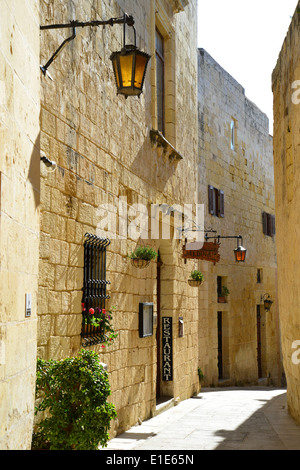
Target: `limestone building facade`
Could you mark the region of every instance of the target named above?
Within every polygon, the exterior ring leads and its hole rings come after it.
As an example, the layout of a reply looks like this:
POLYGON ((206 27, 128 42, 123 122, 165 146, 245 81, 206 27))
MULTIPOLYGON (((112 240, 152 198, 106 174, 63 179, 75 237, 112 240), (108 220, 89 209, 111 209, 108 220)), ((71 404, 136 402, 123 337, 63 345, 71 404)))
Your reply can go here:
POLYGON ((236 263, 233 252, 237 245, 237 239, 220 239, 220 260, 217 264, 203 260, 200 265, 208 281, 201 287, 199 295, 199 363, 208 384, 232 384, 257 383, 258 379, 265 379, 266 383, 280 384, 282 370, 281 361, 276 278, 276 237, 274 229, 275 207, 272 144, 267 116, 246 97, 244 88, 203 49, 198 50, 198 85, 199 145, 198 174, 198 198, 205 206, 205 230, 215 230, 208 236, 243 236, 243 245, 247 250, 246 263, 236 263), (219 298, 223 285, 230 290, 226 303, 220 303, 219 298), (270 312, 265 311, 263 299, 269 296, 273 302, 270 312))
MULTIPOLYGON (((266 116, 246 98, 243 88, 203 50, 197 51, 197 0, 93 0, 64 2, 60 0, 32 0, 18 4, 4 0, 0 21, 0 156, 1 311, 0 330, 0 447, 4 449, 30 449, 33 418, 36 355, 47 360, 75 356, 82 347, 94 348, 107 366, 112 392, 111 401, 116 405, 118 416, 111 429, 111 436, 154 414, 161 399, 166 397, 175 403, 199 392, 198 367, 204 371, 206 384, 257 382, 259 376, 276 385, 281 375, 276 277, 272 145, 266 116), (125 98, 117 94, 110 54, 123 46, 123 25, 76 28, 76 33, 55 58, 45 75, 39 70, 71 33, 73 28, 40 30, 40 25, 122 18, 125 12, 134 17, 137 47, 151 55, 142 96, 125 98), (221 240, 220 261, 216 263, 183 258, 183 245, 195 236, 182 230, 197 218, 198 206, 204 209, 204 226, 222 236, 241 234, 247 251, 246 264, 236 265, 233 256, 236 240, 221 240), (98 295, 107 312, 115 306, 112 322, 118 337, 109 345, 105 344, 86 327, 85 318, 98 295), (137 247, 145 245, 155 249, 160 256, 143 270, 132 265, 129 255, 137 247), (187 281, 193 268, 202 270, 206 279, 200 288, 191 287, 187 281), (224 284, 231 290, 227 303, 218 303, 218 291, 224 284), (266 293, 274 300, 269 313, 263 309, 263 298, 266 293)), ((125 30, 126 42, 134 41, 133 30, 129 26, 125 30)))
POLYGON ((300 40, 299 31, 299 12, 300 4, 298 3, 272 76, 272 82, 274 101, 274 155, 277 233, 278 271, 278 286, 282 340, 283 357, 287 383, 288 407, 293 417, 300 423, 300 402, 299 383, 300 379, 299 356, 300 333, 299 326, 299 265, 297 261, 297 253, 299 225, 299 187, 298 183, 299 169, 299 113, 300 63, 299 44, 300 40))
MULTIPOLYGON (((41 224, 38 314, 38 355, 43 358, 60 358, 76 354, 83 345, 82 329, 86 234, 110 239, 106 251, 106 266, 107 296, 105 308, 116 307, 113 317, 113 324, 118 336, 112 345, 103 347, 101 343, 90 346, 100 353, 102 361, 107 364, 112 391, 111 401, 117 406, 118 418, 112 429, 112 435, 152 415, 161 395, 177 401, 195 394, 199 388, 197 369, 198 345, 198 295, 187 283, 190 267, 182 258, 182 241, 177 237, 151 233, 151 209, 156 205, 183 207, 195 202, 196 185, 195 168, 198 148, 197 93, 196 0, 136 0, 69 2, 41 0, 41 24, 66 23, 71 19, 81 21, 122 17, 125 11, 135 18, 137 47, 151 55, 143 92, 140 98, 117 96, 110 56, 112 52, 122 47, 123 29, 119 25, 78 30, 76 38, 67 45, 49 68, 53 81, 46 76, 41 79, 41 151, 58 166, 51 172, 45 165, 41 167, 41 224), (138 245, 149 245, 159 253, 159 260, 142 270, 133 267, 128 256, 138 245), (139 317, 141 304, 153 304, 153 327, 147 336, 141 338, 139 317), (163 376, 163 325, 167 325, 167 335, 172 324, 172 342, 168 365, 170 374, 163 376), (143 214, 147 229, 134 222, 143 214), (183 317, 184 335, 179 336, 179 317, 183 317)), ((70 31, 50 30, 41 32, 41 63, 45 64, 70 31)), ((174 211, 170 211, 170 229, 174 236, 174 211)), ((129 27, 126 31, 126 39, 132 42, 132 32, 129 27)))
POLYGON ((39 231, 39 122, 40 100, 39 51, 39 1, 33 0, 29 2, 18 2, 18 9, 14 7, 16 2, 5 1, 1 2, 0 28, 0 214, 0 393, 0 449, 5 450, 20 449, 30 449, 34 406, 36 357, 37 323, 37 306, 39 231))

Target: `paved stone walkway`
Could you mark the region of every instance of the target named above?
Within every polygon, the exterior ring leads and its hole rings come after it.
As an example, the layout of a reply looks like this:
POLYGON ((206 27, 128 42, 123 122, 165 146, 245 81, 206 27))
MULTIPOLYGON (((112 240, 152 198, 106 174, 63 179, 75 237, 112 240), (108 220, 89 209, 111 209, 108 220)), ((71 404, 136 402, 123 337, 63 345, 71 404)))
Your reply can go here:
POLYGON ((300 450, 300 428, 288 414, 286 402, 286 390, 282 389, 255 387, 248 388, 223 388, 203 389, 199 395, 184 401, 118 436, 109 442, 107 450, 202 450, 300 450))

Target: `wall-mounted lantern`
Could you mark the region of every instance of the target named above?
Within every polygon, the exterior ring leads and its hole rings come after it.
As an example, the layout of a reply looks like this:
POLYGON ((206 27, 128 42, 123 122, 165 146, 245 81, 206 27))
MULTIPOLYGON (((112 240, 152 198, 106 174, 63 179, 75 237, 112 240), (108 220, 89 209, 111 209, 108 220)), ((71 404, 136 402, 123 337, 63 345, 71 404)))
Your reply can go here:
POLYGON ((237 239, 237 247, 234 251, 235 258, 236 262, 245 262, 247 250, 242 246, 243 242, 243 240, 241 236, 238 236, 237 239))
POLYGON ((139 50, 136 46, 136 32, 134 26, 130 25, 134 30, 134 45, 126 45, 125 33, 126 23, 124 21, 124 39, 123 48, 121 51, 112 53, 110 58, 112 61, 117 89, 117 93, 123 95, 127 98, 129 96, 137 96, 139 97, 142 92, 147 66, 151 56, 146 53, 139 50))
POLYGON ((266 312, 269 312, 271 307, 273 303, 273 302, 270 297, 270 294, 267 293, 262 296, 261 297, 261 302, 265 303, 264 304, 264 308, 266 312))
POLYGON ((117 93, 123 95, 127 98, 129 96, 139 96, 142 92, 148 63, 151 57, 146 53, 139 50, 136 46, 136 32, 134 26, 134 18, 125 13, 123 17, 119 18, 114 18, 104 21, 98 21, 98 20, 86 22, 72 21, 67 24, 59 24, 40 26, 41 30, 72 28, 72 35, 64 40, 63 42, 44 66, 40 66, 43 73, 53 80, 48 71, 50 64, 54 61, 65 45, 76 37, 76 27, 94 27, 118 24, 123 24, 124 28, 124 43, 121 51, 112 53, 110 59, 112 60, 115 79, 117 87, 117 93), (134 31, 134 45, 125 45, 125 31, 126 25, 132 27, 134 31))

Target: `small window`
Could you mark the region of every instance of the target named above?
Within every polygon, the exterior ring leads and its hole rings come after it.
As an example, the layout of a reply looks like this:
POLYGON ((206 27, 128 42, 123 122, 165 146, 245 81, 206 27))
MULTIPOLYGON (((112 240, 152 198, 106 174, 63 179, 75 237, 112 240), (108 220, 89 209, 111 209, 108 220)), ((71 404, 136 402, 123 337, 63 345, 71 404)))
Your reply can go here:
POLYGON ((156 28, 155 44, 156 66, 156 87, 157 109, 157 127, 160 132, 165 133, 165 87, 164 83, 165 77, 165 70, 164 47, 164 38, 156 28))
POLYGON ((229 293, 229 291, 227 287, 227 277, 217 276, 217 289, 218 303, 227 303, 227 297, 229 293))
POLYGON ((224 195, 224 191, 223 191, 212 186, 208 186, 208 197, 209 209, 209 213, 218 217, 224 218, 225 214, 225 204, 224 200, 225 196, 224 195))
POLYGON ((257 283, 262 283, 263 281, 263 270, 259 268, 257 270, 257 283))
POLYGON ((221 276, 217 276, 217 291, 218 297, 221 297, 222 293, 222 278, 221 276))
POLYGON ((231 149, 234 150, 235 150, 236 146, 236 122, 232 117, 231 122, 231 149))
POLYGON ((275 234, 275 215, 270 214, 265 212, 263 212, 262 215, 263 233, 268 236, 273 237, 275 234))

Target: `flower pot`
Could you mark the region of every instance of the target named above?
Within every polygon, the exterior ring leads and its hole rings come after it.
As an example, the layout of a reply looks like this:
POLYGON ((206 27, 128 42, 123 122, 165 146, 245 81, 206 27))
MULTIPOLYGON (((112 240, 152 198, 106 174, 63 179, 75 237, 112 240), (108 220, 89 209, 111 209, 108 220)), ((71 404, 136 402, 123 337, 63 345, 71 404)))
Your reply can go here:
POLYGON ((204 282, 200 280, 188 279, 188 284, 193 287, 198 287, 204 282))
POLYGON ((219 296, 218 299, 218 303, 227 303, 226 297, 223 297, 219 296))
POLYGON ((141 269, 145 268, 150 265, 151 260, 147 260, 139 258, 131 258, 131 264, 135 267, 141 269))

